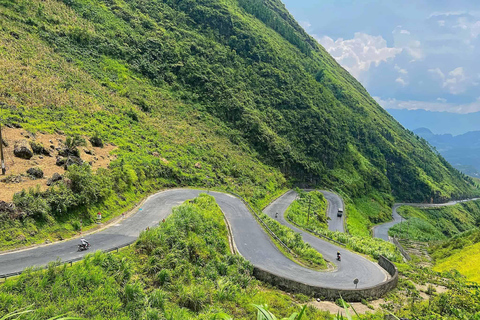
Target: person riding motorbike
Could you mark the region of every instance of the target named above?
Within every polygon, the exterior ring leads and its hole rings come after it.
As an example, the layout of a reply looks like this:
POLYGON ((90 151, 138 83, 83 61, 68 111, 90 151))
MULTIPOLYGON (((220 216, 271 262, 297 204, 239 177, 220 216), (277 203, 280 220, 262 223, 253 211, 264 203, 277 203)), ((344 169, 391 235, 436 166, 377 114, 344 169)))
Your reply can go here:
POLYGON ((89 243, 86 239, 82 238, 80 240, 81 244, 80 244, 83 249, 87 249, 90 245, 89 243))
POLYGON ((340 261, 341 261, 341 256, 340 252, 337 251, 337 260, 340 261))

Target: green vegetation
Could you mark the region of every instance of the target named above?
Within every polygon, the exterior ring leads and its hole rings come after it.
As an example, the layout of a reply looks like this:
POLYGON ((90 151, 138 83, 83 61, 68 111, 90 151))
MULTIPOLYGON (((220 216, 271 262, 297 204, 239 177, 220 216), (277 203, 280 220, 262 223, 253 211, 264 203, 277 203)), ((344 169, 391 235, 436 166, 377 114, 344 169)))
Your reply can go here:
MULTIPOLYGON (((309 244, 304 242, 300 234, 295 232, 289 228, 272 219, 262 212, 259 216, 265 222, 269 229, 273 231, 286 246, 293 251, 296 256, 292 258, 309 267, 316 269, 326 269, 327 264, 322 255, 309 244)), ((291 256, 285 249, 277 244, 277 246, 282 252, 288 256, 291 256)))
MULTIPOLYGON (((71 316, 100 319, 212 319, 217 313, 226 313, 237 319, 251 319, 256 310, 251 303, 271 306, 277 314, 285 316, 300 312, 295 300, 279 291, 266 288, 252 277, 252 266, 241 257, 230 255, 226 229, 222 213, 212 197, 204 194, 194 200, 174 209, 173 214, 158 227, 142 233, 134 248, 125 250, 116 255, 97 252, 71 267, 53 262, 47 270, 35 271, 31 269, 16 278, 9 279, 0 286, 0 316, 25 307, 36 311, 24 315, 21 319, 42 319, 66 313, 71 316)), ((312 308, 305 308, 305 319, 322 319, 322 313, 312 308)))
MULTIPOLYGON (((301 227, 311 230, 318 234, 322 235, 346 245, 347 248, 360 253, 365 254, 377 260, 381 254, 390 260, 398 262, 402 261, 401 256, 394 245, 377 238, 356 236, 341 232, 328 230, 326 223, 320 221, 320 219, 311 218, 307 226, 307 215, 309 204, 309 197, 312 198, 311 208, 312 212, 318 209, 318 213, 325 217, 326 207, 325 199, 321 193, 317 191, 306 193, 298 190, 300 197, 291 204, 286 213, 287 220, 295 223, 301 227)), ((349 210, 349 216, 351 211, 349 210)))
MULTIPOLYGON (((407 264, 397 264, 401 276, 398 287, 386 296, 386 303, 383 307, 397 316, 412 319, 445 319, 449 320, 460 319, 477 319, 480 314, 480 292, 479 287, 467 281, 457 272, 445 272, 441 273, 433 271, 430 267, 420 267, 414 262, 407 264), (426 285, 425 293, 430 292, 431 294, 428 300, 421 299, 420 291, 415 284, 420 285, 426 285), (442 289, 442 292, 433 292, 435 287, 442 289)), ((368 317, 360 317, 366 319, 383 319, 376 315, 368 317)))
POLYGON ((480 200, 461 203, 451 206, 432 208, 420 208, 408 206, 403 206, 397 209, 399 214, 406 219, 403 223, 397 225, 390 229, 389 233, 398 237, 421 241, 442 240, 452 237, 463 232, 474 228, 480 226, 480 200))
MULTIPOLYGON (((99 319, 239 319, 251 319, 257 312, 259 319, 275 319, 273 314, 290 319, 343 319, 309 306, 302 308, 297 305, 307 302, 311 299, 300 294, 296 298, 263 285, 251 276, 252 266, 242 258, 229 253, 227 232, 222 213, 211 197, 205 194, 174 209, 173 214, 157 227, 143 233, 133 248, 126 249, 117 254, 96 252, 82 261, 71 266, 53 263, 45 270, 28 270, 18 277, 9 279, 0 286, 0 317, 17 312, 23 308, 33 311, 21 315, 20 319, 45 319, 60 314, 76 317, 99 319)), ((457 273, 437 273, 428 268, 420 268, 413 264, 398 264, 402 276, 399 287, 385 297, 384 310, 389 310, 398 316, 422 320, 433 319, 475 319, 480 313, 480 292, 457 273), (430 301, 421 301, 414 283, 429 284, 430 301), (450 291, 438 293, 435 288, 440 284, 450 291)), ((371 314, 361 315, 359 319, 381 320, 385 312, 380 310, 371 314)), ((343 301, 337 300, 344 306, 343 301)))
POLYGON ((347 229, 350 234, 357 236, 370 237, 371 235, 371 227, 377 224, 391 220, 392 214, 391 208, 394 202, 393 196, 376 192, 372 192, 365 196, 354 199, 347 202, 347 229))
POLYGON ((306 226, 314 226, 319 229, 325 229, 328 227, 326 214, 327 206, 326 200, 321 192, 317 191, 313 191, 307 193, 297 188, 297 191, 299 198, 290 205, 285 214, 288 219, 299 225, 306 226))
MULTIPOLYGON (((116 214, 155 189, 178 186, 203 186, 236 191, 254 203, 264 202, 286 186, 286 180, 337 187, 354 199, 365 197, 373 193, 383 196, 392 193, 397 199, 415 201, 443 200, 453 197, 465 197, 475 192, 472 180, 451 167, 444 159, 430 150, 426 142, 405 130, 377 105, 360 84, 343 69, 309 36, 303 31, 279 1, 229 1, 211 0, 196 2, 116 0, 112 1, 90 0, 7 0, 0 3, 0 102, 2 106, 1 121, 10 125, 19 125, 31 132, 65 132, 73 149, 78 143, 75 137, 83 136, 98 145, 114 143, 117 147, 109 176, 127 175, 120 180, 127 180, 116 193, 70 209, 71 221, 57 220, 35 225, 39 232, 66 234, 75 216, 83 215, 88 223, 92 210, 116 214)), ((3 248, 38 241, 21 221, 9 221, 1 232, 13 240, 1 240, 3 248)), ((363 214, 351 220, 353 233, 365 234, 360 222, 367 216, 372 223, 384 221, 387 216, 363 214)), ((45 198, 44 194, 34 193, 33 197, 45 198)))
POLYGON ((480 284, 480 275, 478 271, 478 267, 480 262, 480 229, 474 229, 457 235, 452 238, 441 243, 435 244, 431 249, 431 255, 435 262, 434 270, 439 271, 449 271, 455 269, 465 276, 467 280, 474 281, 480 284))

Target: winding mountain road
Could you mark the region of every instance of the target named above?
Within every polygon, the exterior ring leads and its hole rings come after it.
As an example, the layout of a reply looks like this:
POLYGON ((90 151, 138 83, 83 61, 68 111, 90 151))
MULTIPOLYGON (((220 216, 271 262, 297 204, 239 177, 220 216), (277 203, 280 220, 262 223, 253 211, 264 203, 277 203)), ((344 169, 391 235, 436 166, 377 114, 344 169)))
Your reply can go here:
POLYGON ((397 209, 402 206, 410 206, 420 208, 430 208, 450 206, 455 205, 459 203, 478 200, 480 198, 474 198, 470 199, 455 201, 451 201, 446 203, 438 204, 414 203, 396 203, 392 208, 392 215, 393 221, 378 225, 373 228, 373 236, 376 238, 380 238, 386 241, 390 241, 388 233, 389 229, 395 225, 402 222, 404 219, 398 214, 397 209))
MULTIPOLYGON (((387 273, 377 264, 372 262, 361 256, 322 240, 289 224, 282 215, 296 196, 295 191, 290 191, 275 201, 265 209, 265 213, 271 216, 276 212, 281 213, 279 220, 283 224, 300 233, 302 237, 329 260, 336 264, 337 268, 330 272, 319 272, 303 267, 284 256, 272 241, 268 234, 261 228, 252 214, 240 199, 224 193, 210 192, 215 198, 230 224, 235 244, 240 254, 255 266, 276 275, 302 283, 326 288, 347 289, 354 289, 353 280, 357 277, 360 281, 358 285, 358 289, 372 287, 387 280, 387 273), (342 262, 335 263, 335 255, 338 250, 342 253, 342 262)), ((158 193, 148 198, 142 207, 138 212, 110 227, 86 237, 92 245, 91 251, 77 252, 78 239, 71 240, 0 255, 0 274, 5 274, 21 271, 30 266, 42 266, 57 259, 65 261, 80 258, 86 254, 95 250, 105 250, 134 241, 145 228, 155 226, 172 212, 172 208, 181 204, 185 201, 196 197, 205 191, 186 189, 175 189, 158 193)), ((332 201, 328 207, 334 211, 336 204, 332 201)))

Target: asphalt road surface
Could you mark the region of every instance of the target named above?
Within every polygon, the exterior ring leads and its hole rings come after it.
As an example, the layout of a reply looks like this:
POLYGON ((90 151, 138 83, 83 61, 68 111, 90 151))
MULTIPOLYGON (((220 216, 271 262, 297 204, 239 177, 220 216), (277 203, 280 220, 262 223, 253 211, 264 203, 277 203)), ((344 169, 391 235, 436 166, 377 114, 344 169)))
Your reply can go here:
MULTIPOLYGON (((385 281, 387 276, 385 272, 379 265, 368 260, 367 259, 348 250, 321 239, 289 223, 285 218, 284 213, 297 196, 296 192, 291 190, 279 198, 264 209, 264 213, 275 219, 275 214, 279 212, 277 219, 280 223, 301 234, 304 241, 308 243, 328 260, 335 264, 337 268, 334 272, 326 273, 318 273, 319 278, 330 287, 341 288, 353 288, 353 280, 358 277, 359 283, 358 289, 361 283, 363 288, 385 281), (341 253, 342 261, 336 261, 336 254, 338 250, 341 253)), ((338 210, 338 204, 343 205, 343 201, 337 202, 339 196, 332 193, 328 193, 336 197, 334 202, 330 202, 330 197, 326 197, 329 202, 329 208, 334 211, 338 210)))
MULTIPOLYGON (((269 214, 276 211, 280 213, 280 221, 296 231, 302 233, 302 237, 329 260, 335 261, 336 252, 341 251, 343 261, 336 263, 337 267, 334 272, 319 272, 303 267, 284 256, 277 248, 271 239, 259 225, 254 217, 240 199, 227 194, 210 192, 220 206, 231 226, 235 243, 240 254, 256 266, 277 275, 311 285, 333 288, 346 289, 354 288, 353 279, 358 278, 359 282, 358 288, 364 288, 376 285, 386 280, 387 276, 380 266, 358 255, 313 236, 288 224, 283 218, 283 214, 297 194, 289 192, 275 201, 264 211, 269 214)), ((60 259, 64 261, 81 257, 96 250, 105 250, 128 243, 137 238, 142 230, 156 225, 170 214, 174 206, 178 206, 185 201, 196 197, 204 191, 185 189, 175 189, 158 193, 148 198, 142 207, 138 212, 106 229, 85 237, 92 245, 90 250, 77 252, 78 239, 61 242, 25 250, 0 255, 0 274, 4 274, 21 271, 30 266, 45 266, 48 262, 60 259)))
POLYGON ((338 209, 341 208, 345 211, 344 204, 342 198, 338 195, 332 192, 326 191, 320 191, 328 201, 328 205, 327 212, 329 218, 328 223, 328 230, 335 231, 344 232, 344 213, 341 217, 337 217, 338 209))
POLYGON ((389 229, 395 225, 405 220, 397 213, 397 209, 401 206, 409 206, 421 208, 425 208, 442 207, 455 205, 459 203, 477 200, 480 198, 469 199, 456 201, 451 201, 446 203, 440 204, 430 204, 408 203, 399 203, 395 204, 392 208, 392 215, 393 221, 378 225, 373 228, 373 234, 375 238, 380 238, 386 241, 390 241, 388 233, 389 229))

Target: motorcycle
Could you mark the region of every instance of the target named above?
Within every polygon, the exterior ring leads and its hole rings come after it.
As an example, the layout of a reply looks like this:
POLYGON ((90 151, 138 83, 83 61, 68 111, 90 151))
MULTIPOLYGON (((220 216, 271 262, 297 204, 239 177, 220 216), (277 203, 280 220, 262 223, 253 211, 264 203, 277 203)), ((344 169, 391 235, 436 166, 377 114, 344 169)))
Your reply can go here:
POLYGON ((341 256, 339 255, 337 255, 337 261, 341 261, 341 256))
POLYGON ((78 247, 78 251, 81 251, 88 250, 88 249, 90 246, 90 244, 88 243, 86 244, 79 244, 78 247))

